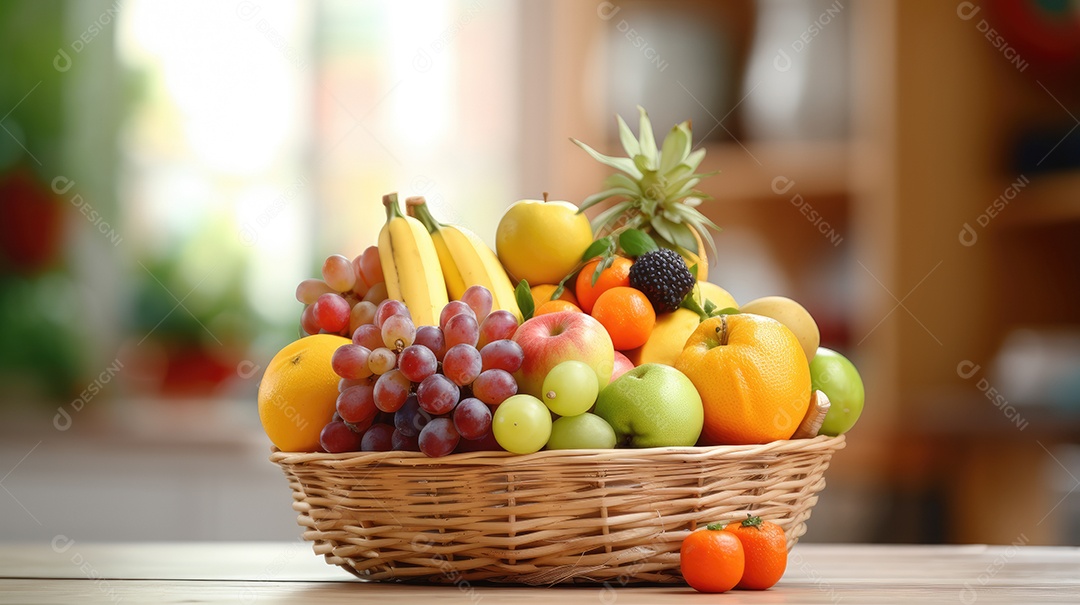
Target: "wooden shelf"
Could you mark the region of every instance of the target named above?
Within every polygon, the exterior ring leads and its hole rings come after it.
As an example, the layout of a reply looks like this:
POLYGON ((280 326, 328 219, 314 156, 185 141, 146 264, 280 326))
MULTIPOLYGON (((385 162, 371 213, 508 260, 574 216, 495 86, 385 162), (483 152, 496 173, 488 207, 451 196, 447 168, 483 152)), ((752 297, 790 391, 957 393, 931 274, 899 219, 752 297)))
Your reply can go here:
POLYGON ((707 154, 699 170, 720 172, 705 182, 706 191, 720 200, 731 201, 790 200, 793 196, 814 197, 842 196, 850 193, 851 182, 849 176, 849 145, 845 142, 801 142, 755 142, 712 144, 706 146, 707 154))
MULTIPOLYGON (((1056 174, 1038 175, 1032 178, 1030 184, 1018 192, 1012 201, 1000 200, 1009 204, 1000 210, 1003 227, 1029 227, 1059 224, 1069 222, 1080 222, 1080 171, 1072 171, 1056 174)), ((1002 192, 1013 185, 1013 181, 1002 186, 1002 192)))

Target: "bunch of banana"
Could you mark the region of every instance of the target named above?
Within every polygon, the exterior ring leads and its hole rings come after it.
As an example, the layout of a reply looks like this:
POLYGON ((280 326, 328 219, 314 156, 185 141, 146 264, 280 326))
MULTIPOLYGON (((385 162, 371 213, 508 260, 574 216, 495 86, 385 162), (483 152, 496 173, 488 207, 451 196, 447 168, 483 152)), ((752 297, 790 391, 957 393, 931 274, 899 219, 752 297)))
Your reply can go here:
POLYGON ((378 241, 379 256, 389 297, 403 302, 408 308, 416 326, 427 325, 438 325, 441 312, 448 301, 446 285, 440 263, 439 254, 426 227, 416 219, 401 213, 396 192, 383 197, 383 203, 386 208, 387 221, 380 233, 378 241))
POLYGON ((417 196, 406 199, 408 214, 421 222, 429 231, 439 258, 451 300, 459 300, 467 288, 474 285, 480 285, 491 291, 494 309, 508 310, 520 319, 521 315, 517 304, 513 285, 495 253, 474 233, 460 226, 441 224, 432 216, 423 197, 417 196))

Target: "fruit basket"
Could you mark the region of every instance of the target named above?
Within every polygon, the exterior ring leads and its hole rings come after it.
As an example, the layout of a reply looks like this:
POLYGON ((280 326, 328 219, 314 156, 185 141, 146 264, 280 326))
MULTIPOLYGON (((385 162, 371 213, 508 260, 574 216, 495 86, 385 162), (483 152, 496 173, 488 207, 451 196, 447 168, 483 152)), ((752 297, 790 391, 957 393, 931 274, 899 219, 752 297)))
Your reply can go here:
POLYGON ((805 532, 805 523, 825 484, 824 475, 834 452, 845 447, 844 435, 769 442, 763 445, 594 450, 547 450, 520 456, 505 452, 470 452, 432 459, 413 452, 292 453, 274 450, 270 459, 281 466, 289 482, 304 539, 313 542, 315 553, 365 580, 451 584, 466 581, 537 585, 568 583, 609 583, 613 585, 679 582, 679 549, 683 538, 695 528, 711 522, 742 520, 751 512, 783 527, 789 550, 805 532))

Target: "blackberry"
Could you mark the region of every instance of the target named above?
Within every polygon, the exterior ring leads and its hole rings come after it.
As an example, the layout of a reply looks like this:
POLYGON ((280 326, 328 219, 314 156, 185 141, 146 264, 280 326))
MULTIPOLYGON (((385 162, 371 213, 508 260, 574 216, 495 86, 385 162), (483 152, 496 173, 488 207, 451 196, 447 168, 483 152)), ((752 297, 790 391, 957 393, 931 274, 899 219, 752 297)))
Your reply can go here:
POLYGON ((678 309, 683 299, 694 287, 695 279, 686 266, 683 257, 673 250, 665 248, 661 248, 638 257, 629 270, 629 278, 630 286, 642 291, 652 304, 656 313, 670 312, 678 309))

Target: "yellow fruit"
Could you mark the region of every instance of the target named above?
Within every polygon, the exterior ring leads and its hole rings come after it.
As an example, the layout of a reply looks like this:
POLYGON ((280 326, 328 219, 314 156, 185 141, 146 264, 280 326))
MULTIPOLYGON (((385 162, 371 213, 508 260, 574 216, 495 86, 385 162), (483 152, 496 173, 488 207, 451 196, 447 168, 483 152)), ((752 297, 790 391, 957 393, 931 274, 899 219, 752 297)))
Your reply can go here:
POLYGON ((804 307, 792 299, 780 296, 768 296, 749 301, 740 308, 740 312, 754 314, 772 318, 784 324, 796 335, 808 361, 813 360, 820 344, 820 334, 819 329, 814 319, 804 307))
POLYGON ((700 318, 695 312, 681 308, 669 313, 658 315, 653 330, 645 344, 640 347, 625 352, 626 356, 637 366, 649 363, 658 363, 668 365, 674 365, 676 359, 683 350, 687 340, 700 323, 700 318))
POLYGON ((704 306, 706 300, 712 301, 716 306, 716 310, 721 310, 727 308, 731 308, 740 309, 734 297, 723 288, 715 284, 699 279, 694 291, 695 298, 700 305, 704 306))
POLYGON ((741 313, 710 318, 698 326, 675 362, 675 367, 690 378, 701 396, 705 413, 701 441, 705 445, 756 444, 790 438, 804 417, 810 404, 811 384, 809 365, 797 338, 788 328, 778 321, 758 315, 741 313))
MULTIPOLYGON (((551 300, 551 296, 557 288, 558 285, 550 284, 531 285, 531 293, 534 303, 534 308, 538 308, 543 304, 551 300)), ((580 307, 571 287, 566 287, 560 296, 557 300, 564 300, 580 307)))
POLYGON ((564 201, 521 200, 512 205, 500 220, 496 234, 496 248, 499 259, 511 276, 515 284, 524 278, 530 284, 556 284, 576 267, 586 249, 593 242, 593 234, 588 218, 583 214, 579 214, 576 206, 564 201))
POLYGON ((291 452, 307 452, 320 450, 319 437, 322 429, 332 418, 335 411, 339 378, 331 368, 331 357, 338 347, 351 341, 338 335, 318 334, 296 340, 279 351, 267 366, 259 386, 258 399, 259 416, 266 434, 279 450, 291 452))

